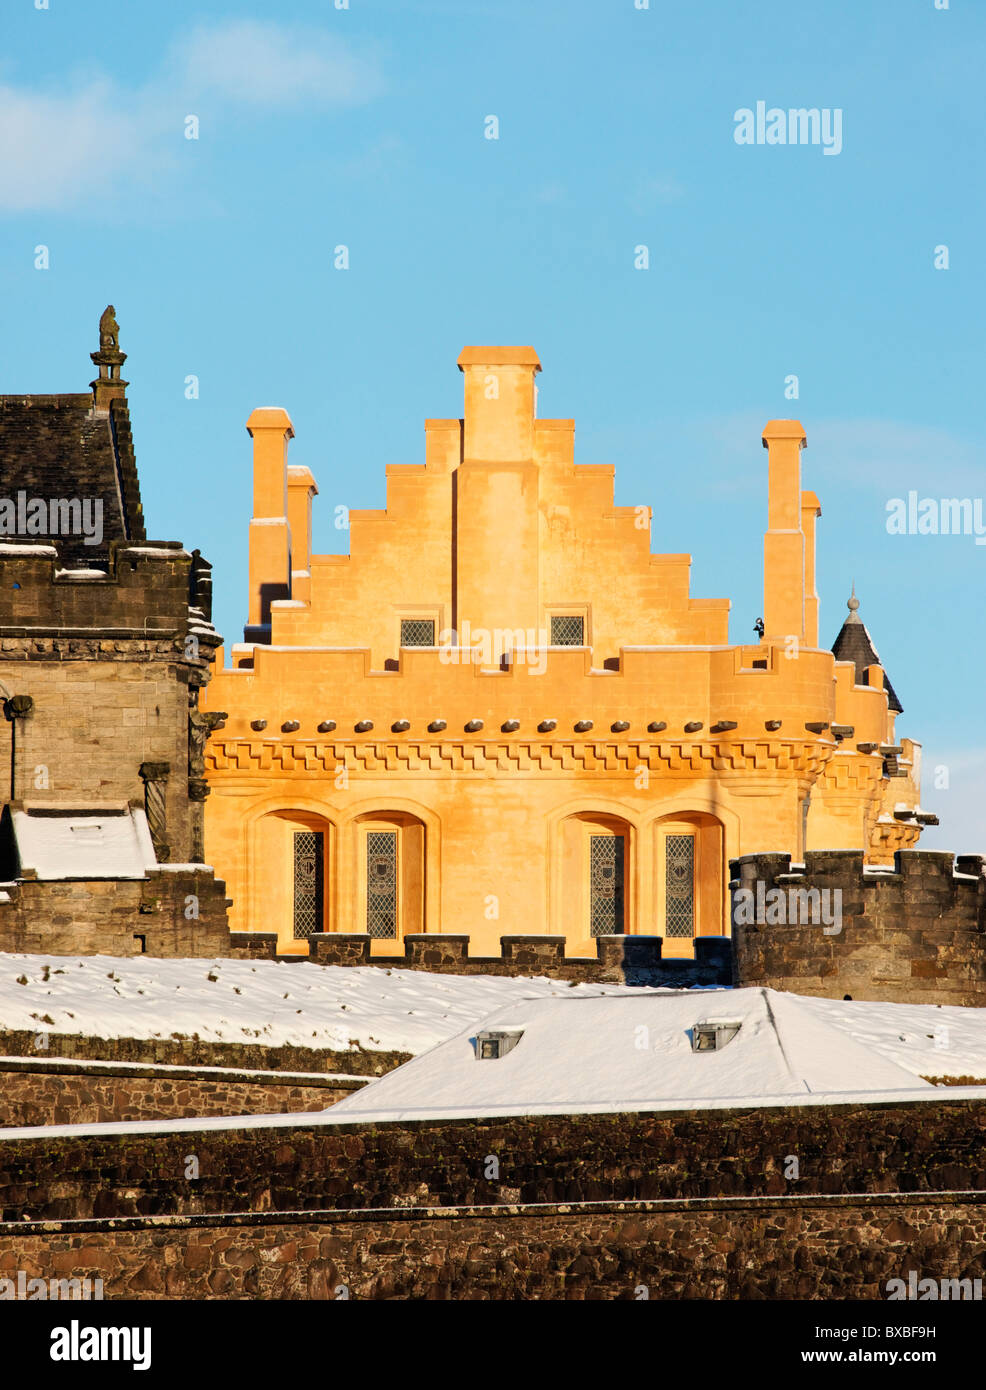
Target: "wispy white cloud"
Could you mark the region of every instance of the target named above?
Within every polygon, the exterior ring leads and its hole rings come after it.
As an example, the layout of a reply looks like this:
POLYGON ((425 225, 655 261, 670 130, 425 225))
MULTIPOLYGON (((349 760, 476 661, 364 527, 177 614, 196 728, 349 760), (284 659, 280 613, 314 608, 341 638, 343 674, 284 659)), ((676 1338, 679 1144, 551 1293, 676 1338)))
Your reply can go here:
POLYGON ((160 70, 139 87, 127 87, 107 76, 86 75, 53 89, 0 83, 0 210, 12 213, 59 211, 95 203, 123 189, 153 184, 155 177, 177 162, 176 148, 185 114, 202 112, 204 105, 268 111, 340 107, 370 101, 383 90, 383 76, 375 58, 359 54, 343 40, 320 29, 247 21, 199 26, 164 56, 160 70))
POLYGON ((0 86, 0 163, 4 171, 0 186, 0 208, 13 212, 59 209, 79 201, 97 198, 110 189, 121 172, 138 168, 149 137, 145 118, 129 113, 118 92, 108 82, 91 82, 70 93, 45 93, 0 86))
POLYGON ((345 40, 317 28, 244 20, 230 23, 197 26, 176 49, 177 64, 189 89, 215 93, 231 101, 270 107, 296 107, 302 104, 351 105, 373 99, 382 89, 382 76, 375 62, 356 53, 345 40))
POLYGON ((719 482, 722 491, 743 490, 746 476, 735 477, 731 460, 745 459, 758 477, 761 464, 760 433, 769 416, 801 419, 806 428, 807 445, 802 468, 805 485, 819 488, 832 481, 851 482, 855 490, 875 492, 882 498, 902 495, 912 487, 930 496, 983 495, 986 455, 982 443, 943 429, 890 420, 815 418, 801 401, 781 401, 773 411, 747 411, 706 419, 699 427, 717 442, 720 459, 730 460, 729 470, 719 482))
POLYGON ((355 152, 352 157, 338 162, 335 167, 340 175, 356 179, 372 178, 378 179, 393 173, 407 156, 407 146, 403 137, 393 132, 388 132, 377 137, 355 152))
POLYGON ((806 426, 812 457, 823 461, 826 475, 852 480, 855 486, 871 486, 888 495, 899 495, 901 489, 916 488, 932 495, 953 495, 958 489, 980 495, 986 459, 981 442, 966 439, 948 430, 893 421, 864 419, 860 420, 822 420, 806 426))

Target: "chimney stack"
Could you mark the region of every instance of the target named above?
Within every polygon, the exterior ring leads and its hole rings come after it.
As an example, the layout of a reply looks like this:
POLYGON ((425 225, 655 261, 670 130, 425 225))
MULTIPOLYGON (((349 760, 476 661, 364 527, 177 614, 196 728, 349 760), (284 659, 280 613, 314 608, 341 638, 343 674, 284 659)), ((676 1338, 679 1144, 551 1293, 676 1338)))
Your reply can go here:
POLYGON ((287 460, 288 440, 295 435, 290 418, 282 408, 255 408, 245 425, 253 440, 253 514, 249 535, 249 609, 248 624, 244 632, 245 642, 270 642, 271 601, 290 597, 291 540, 287 511, 287 460))
POLYGON ((533 452, 535 405, 535 376, 542 368, 533 347, 465 347, 456 362, 465 377, 465 418, 464 461, 502 461, 517 462, 531 459, 533 452))
POLYGON ((461 635, 467 622, 471 629, 537 631, 539 624, 539 472, 534 460, 535 376, 541 367, 533 347, 475 346, 463 348, 457 363, 465 378, 463 457, 456 474, 455 595, 454 625, 461 635))
POLYGON ((797 420, 770 420, 764 428, 761 441, 768 452, 768 527, 764 542, 764 640, 782 641, 793 636, 801 643, 805 642, 806 543, 802 525, 802 495, 800 483, 800 453, 806 443, 805 430, 797 420))

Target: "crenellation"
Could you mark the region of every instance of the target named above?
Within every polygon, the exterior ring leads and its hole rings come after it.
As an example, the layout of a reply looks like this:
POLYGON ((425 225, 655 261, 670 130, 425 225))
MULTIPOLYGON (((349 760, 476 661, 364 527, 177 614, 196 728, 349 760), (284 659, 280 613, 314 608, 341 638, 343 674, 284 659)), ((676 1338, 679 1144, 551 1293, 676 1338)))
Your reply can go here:
POLYGON ((955 856, 947 851, 898 850, 891 870, 876 872, 863 864, 859 851, 806 852, 804 867, 793 867, 785 855, 749 855, 732 862, 734 977, 738 985, 761 984, 805 994, 885 1000, 982 1006, 986 1003, 986 859, 982 856, 955 856), (771 891, 792 884, 838 896, 838 930, 826 935, 822 921, 793 921, 749 920, 747 893, 761 892, 764 903, 771 891))

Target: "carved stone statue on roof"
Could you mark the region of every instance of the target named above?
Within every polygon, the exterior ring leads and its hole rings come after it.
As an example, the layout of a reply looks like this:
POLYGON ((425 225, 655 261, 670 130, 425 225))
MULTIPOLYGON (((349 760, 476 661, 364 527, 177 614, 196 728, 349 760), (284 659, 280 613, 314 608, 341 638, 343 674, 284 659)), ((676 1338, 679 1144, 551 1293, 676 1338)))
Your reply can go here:
POLYGON ((113 305, 108 305, 101 316, 99 326, 100 350, 119 350, 119 326, 115 317, 115 309, 113 305))
POLYGON ((127 358, 127 354, 121 351, 119 345, 119 326, 115 316, 115 307, 111 304, 104 309, 99 322, 99 350, 89 354, 92 361, 99 369, 98 377, 92 384, 94 408, 98 411, 108 410, 114 400, 125 400, 125 393, 128 383, 122 378, 121 369, 127 358))

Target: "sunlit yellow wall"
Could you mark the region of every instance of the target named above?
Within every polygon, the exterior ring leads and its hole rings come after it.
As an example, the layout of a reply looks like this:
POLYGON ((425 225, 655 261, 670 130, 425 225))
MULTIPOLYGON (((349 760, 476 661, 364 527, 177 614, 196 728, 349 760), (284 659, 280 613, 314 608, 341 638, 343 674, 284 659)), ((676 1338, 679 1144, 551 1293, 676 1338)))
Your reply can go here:
MULTIPOLYGON (((497 952, 500 934, 561 933, 573 953, 589 945, 588 844, 593 833, 625 836, 625 926, 637 933, 664 934, 664 838, 669 831, 696 835, 696 933, 728 933, 728 859, 748 852, 860 847, 877 863, 915 841, 920 828, 893 815, 899 803, 918 806, 918 744, 902 746, 900 778, 887 779, 881 749, 895 740, 879 667, 858 687, 852 665, 819 648, 814 566, 818 498, 800 486, 804 428, 796 421, 768 421, 764 638, 741 647, 727 644, 728 601, 689 596, 690 555, 651 555, 649 507, 615 507, 613 468, 574 464, 572 421, 535 418, 537 357, 531 348, 473 346, 458 359, 466 383, 464 420, 428 420, 424 463, 387 467, 387 510, 350 513, 350 556, 310 556, 311 473, 286 464, 292 422, 280 409, 253 412, 255 516, 251 524, 249 639, 208 686, 209 706, 230 716, 208 747, 207 853, 232 896, 235 929, 278 930, 282 949, 292 949, 291 832, 307 824, 325 831, 325 930, 365 929, 365 833, 376 824, 399 833, 401 930, 468 933, 474 952, 497 952), (552 615, 582 617, 586 646, 548 648, 552 615), (401 618, 431 618, 439 647, 400 649, 401 618)), ((688 954, 692 942, 666 941, 666 954, 688 954)))

